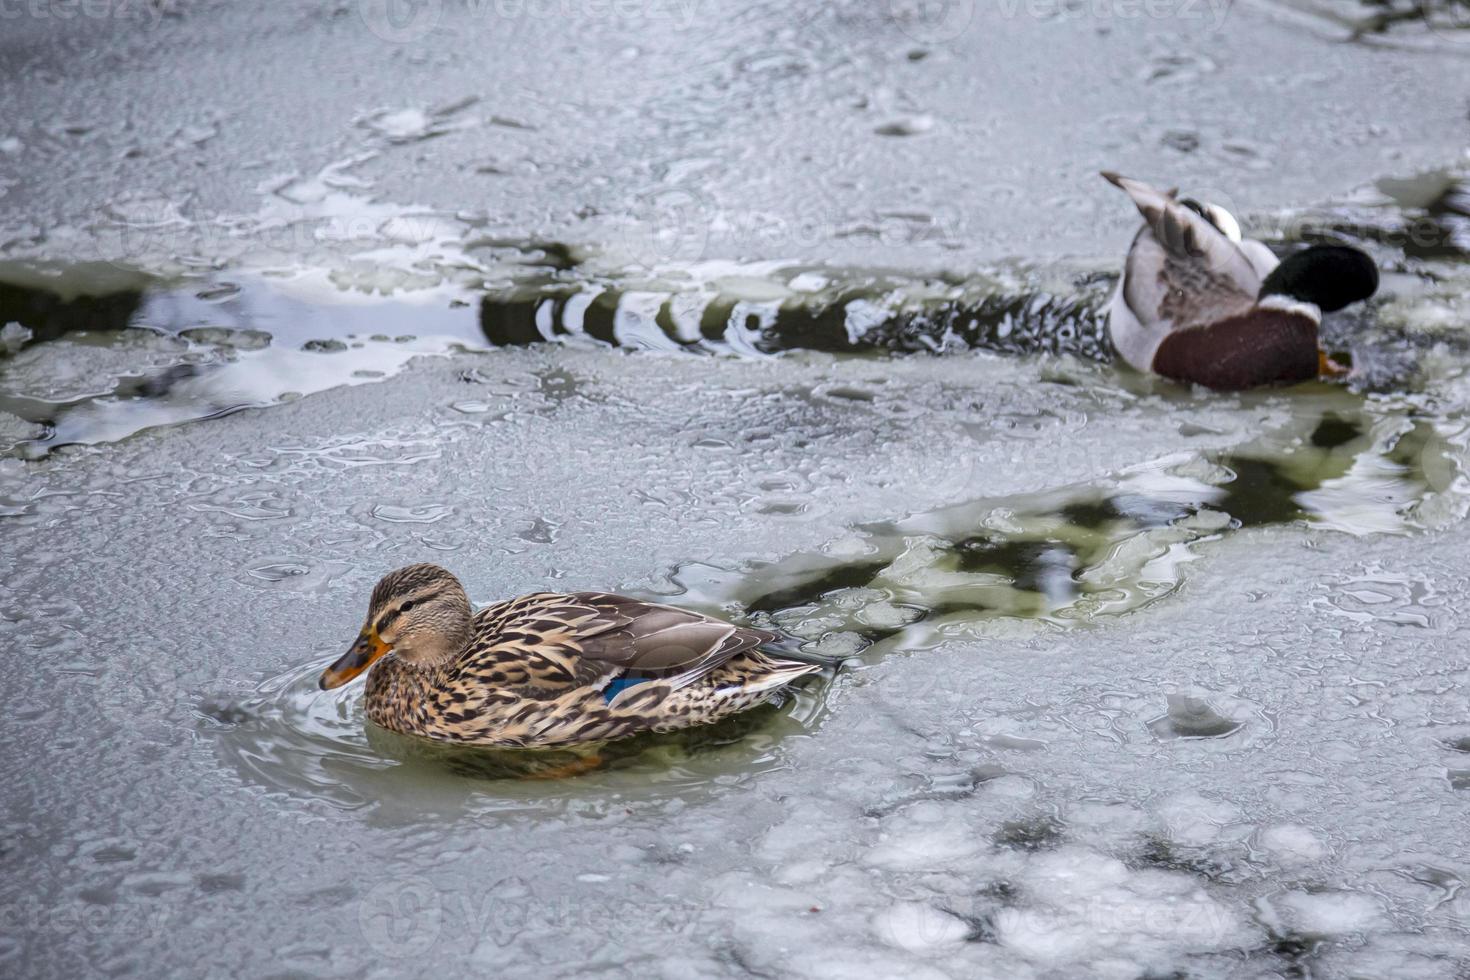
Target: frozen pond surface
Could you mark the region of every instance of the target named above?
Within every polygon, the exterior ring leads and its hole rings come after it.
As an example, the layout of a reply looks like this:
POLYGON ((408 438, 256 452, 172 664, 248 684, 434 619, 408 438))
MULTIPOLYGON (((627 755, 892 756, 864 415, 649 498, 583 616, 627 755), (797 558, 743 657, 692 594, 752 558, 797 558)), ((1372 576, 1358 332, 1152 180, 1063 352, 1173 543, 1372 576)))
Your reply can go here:
POLYGON ((882 977, 1470 976, 1470 701, 1464 609, 1470 608, 1470 377, 1466 377, 1465 39, 1451 12, 1344 43, 1369 6, 1252 2, 1127 20, 1069 5, 960 6, 965 24, 905 17, 907 4, 643 8, 639 18, 433 2, 405 21, 363 4, 154 4, 141 22, 20 18, 0 44, 0 203, 0 640, 12 656, 1 693, 0 968, 7 975, 882 977), (704 732, 615 746, 601 770, 545 781, 527 758, 443 752, 362 728, 359 687, 321 694, 314 675, 352 639, 371 585, 384 570, 418 559, 446 564, 479 602, 540 588, 617 588, 781 627, 848 664, 777 707, 704 732), (1134 378, 1099 359, 1094 312, 1134 219, 1092 172, 1104 165, 1176 181, 1234 208, 1273 246, 1337 236, 1370 247, 1386 273, 1381 297, 1328 334, 1361 368, 1355 384, 1217 397, 1134 378))
MULTIPOLYGON (((1378 428, 1328 451, 1322 418, 1352 419, 1357 398, 1342 394, 1168 400, 1055 382, 1044 363, 998 359, 730 362, 712 374, 699 359, 540 349, 426 361, 382 385, 339 389, 270 410, 271 436, 259 438, 260 412, 142 435, 107 448, 7 466, 7 546, 26 558, 6 574, 7 645, 31 653, 8 687, 9 853, 29 884, 15 957, 53 948, 58 972, 200 961, 217 971, 266 959, 301 973, 402 972, 427 958, 507 972, 829 975, 1039 973, 1256 975, 1304 961, 1328 975, 1364 957, 1450 976, 1465 953, 1463 793, 1465 762, 1463 496, 1464 422, 1396 467, 1383 458, 1397 412, 1369 406, 1378 428), (313 672, 345 642, 377 570, 428 555, 460 570, 474 596, 502 596, 531 582, 676 594, 712 608, 770 607, 787 628, 861 653, 856 667, 724 744, 653 743, 632 764, 564 783, 488 779, 453 759, 420 758, 363 736, 355 699, 312 691, 313 672), (1333 472, 1339 501, 1303 499, 1346 531, 1269 523, 1232 533, 1224 511, 1208 510, 1212 450, 1251 443, 1254 429, 1275 431, 1303 457, 1279 478, 1304 485, 1333 472), (934 554, 966 527, 1002 541, 1072 542, 1088 569, 1077 595, 1046 588, 1043 560, 1018 556, 960 566, 934 554), (809 580, 821 566, 860 569, 818 602, 758 597, 809 580), (885 527, 851 525, 918 510, 898 547, 885 527), (895 391, 863 403, 829 395, 835 386, 895 391)), ((1265 485, 1234 507, 1245 516, 1290 496, 1265 485)))

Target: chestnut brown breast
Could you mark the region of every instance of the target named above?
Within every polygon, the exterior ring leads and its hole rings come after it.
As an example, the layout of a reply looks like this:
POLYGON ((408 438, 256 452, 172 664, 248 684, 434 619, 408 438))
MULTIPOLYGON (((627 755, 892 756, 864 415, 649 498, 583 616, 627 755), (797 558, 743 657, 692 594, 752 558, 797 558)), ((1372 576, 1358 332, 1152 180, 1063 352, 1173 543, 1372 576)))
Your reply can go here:
POLYGON ((1167 336, 1156 351, 1152 366, 1155 373, 1177 381, 1200 384, 1215 390, 1236 391, 1270 384, 1298 382, 1317 377, 1319 366, 1318 326, 1310 317, 1285 310, 1258 309, 1202 327, 1185 328, 1167 336))

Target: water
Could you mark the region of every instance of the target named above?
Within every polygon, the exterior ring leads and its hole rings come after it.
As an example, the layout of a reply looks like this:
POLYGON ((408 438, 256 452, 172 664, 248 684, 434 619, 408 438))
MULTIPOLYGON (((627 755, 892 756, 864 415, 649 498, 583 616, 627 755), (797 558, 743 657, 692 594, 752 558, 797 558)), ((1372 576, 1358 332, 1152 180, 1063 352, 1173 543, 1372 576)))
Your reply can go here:
POLYGON ((957 5, 965 24, 895 3, 557 13, 432 3, 404 21, 377 3, 271 11, 180 4, 153 20, 10 21, 0 176, 0 550, 0 638, 13 655, 3 694, 0 965, 13 976, 159 974, 825 977, 1463 976, 1470 968, 1464 816, 1470 768, 1464 629, 1470 450, 1462 110, 1451 79, 1467 51, 1447 15, 1352 25, 1384 7, 1263 1, 1127 21, 1110 10, 957 5), (355 636, 371 586, 386 569, 424 559, 447 565, 480 603, 538 588, 623 590, 785 630, 844 664, 775 705, 714 728, 575 752, 498 753, 428 746, 363 725, 360 686, 320 693, 313 679, 355 636), (1359 369, 1352 383, 1220 396, 1153 382, 1109 364, 1097 319, 1135 218, 1093 172, 1104 166, 1175 181, 1229 206, 1276 249, 1330 239, 1368 247, 1385 273, 1380 298, 1328 325, 1328 343, 1359 369), (302 96, 301 64, 325 72, 302 96))
MULTIPOLYGON (((57 446, 117 440, 142 429, 263 407, 335 386, 380 381, 422 354, 549 342, 590 342, 637 350, 753 356, 791 351, 938 353, 977 349, 1016 354, 1062 354, 1107 364, 1112 358, 1103 310, 1115 277, 1060 264, 1044 270, 1010 263, 964 277, 775 263, 669 263, 655 271, 607 264, 607 257, 548 243, 499 241, 473 277, 440 275, 436 285, 407 292, 408 299, 368 299, 315 270, 160 278, 110 266, 0 265, 0 313, 10 332, 0 402, 12 452, 34 458, 57 446)), ((1336 207, 1308 217, 1298 214, 1274 244, 1284 252, 1299 240, 1375 245, 1391 275, 1393 291, 1374 317, 1351 313, 1329 321, 1324 340, 1344 362, 1357 366, 1353 388, 1393 391, 1423 383, 1425 348, 1464 350, 1462 333, 1435 321, 1460 280, 1467 209, 1462 182, 1451 175, 1427 174, 1410 181, 1383 181, 1387 192, 1370 211, 1336 207), (1436 258, 1449 263, 1416 279, 1394 264, 1436 258), (1412 224, 1385 206, 1396 198, 1419 201, 1412 224)), ((873 393, 856 386, 829 393, 859 401, 873 401, 873 393)))

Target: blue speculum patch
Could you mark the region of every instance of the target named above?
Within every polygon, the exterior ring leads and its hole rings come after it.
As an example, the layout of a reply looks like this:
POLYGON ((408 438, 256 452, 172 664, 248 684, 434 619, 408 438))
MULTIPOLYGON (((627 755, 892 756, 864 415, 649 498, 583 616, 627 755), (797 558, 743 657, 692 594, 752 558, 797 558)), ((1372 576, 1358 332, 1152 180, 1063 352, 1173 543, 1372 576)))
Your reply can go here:
POLYGON ((609 704, 622 692, 632 687, 650 680, 652 678, 625 675, 610 682, 603 690, 604 700, 609 704))

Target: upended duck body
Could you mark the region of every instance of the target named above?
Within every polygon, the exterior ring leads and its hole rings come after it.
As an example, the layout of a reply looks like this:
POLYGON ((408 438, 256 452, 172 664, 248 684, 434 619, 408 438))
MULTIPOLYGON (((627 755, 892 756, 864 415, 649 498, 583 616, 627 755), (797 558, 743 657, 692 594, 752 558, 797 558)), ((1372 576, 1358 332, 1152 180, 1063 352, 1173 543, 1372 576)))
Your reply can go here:
POLYGON ((1305 248, 1280 261, 1260 242, 1242 238, 1238 223, 1229 212, 1215 205, 1194 201, 1106 171, 1103 176, 1127 193, 1145 220, 1130 249, 1119 286, 1109 307, 1109 333, 1119 356, 1135 369, 1219 390, 1236 390, 1344 373, 1320 348, 1319 331, 1322 315, 1374 295, 1379 276, 1370 255, 1349 246, 1321 245, 1305 248))
POLYGON ((339 687, 367 670, 366 715, 374 724, 399 733, 468 744, 516 747, 567 745, 608 740, 711 723, 766 702, 792 681, 821 669, 821 665, 763 648, 782 639, 777 633, 735 625, 683 609, 601 592, 536 593, 497 603, 475 613, 459 579, 440 567, 419 563, 385 575, 372 594, 367 622, 351 649, 321 675, 322 689, 339 687))

